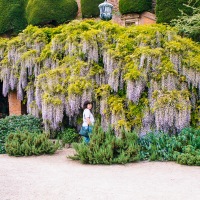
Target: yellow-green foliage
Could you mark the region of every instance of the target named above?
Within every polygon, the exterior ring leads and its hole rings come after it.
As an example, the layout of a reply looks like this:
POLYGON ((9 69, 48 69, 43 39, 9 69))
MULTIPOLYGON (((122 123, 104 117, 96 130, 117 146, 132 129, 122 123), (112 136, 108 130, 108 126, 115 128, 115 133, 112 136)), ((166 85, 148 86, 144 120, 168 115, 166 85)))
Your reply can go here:
POLYGON ((127 80, 136 80, 140 78, 145 78, 143 77, 144 75, 142 74, 142 70, 139 70, 137 65, 134 65, 134 63, 128 63, 126 66, 128 70, 127 71, 127 72, 124 77, 126 81, 127 80))
POLYGON ((189 97, 190 95, 188 91, 184 90, 179 91, 175 90, 171 90, 173 91, 167 91, 162 93, 159 91, 154 91, 153 96, 156 100, 155 107, 154 109, 156 109, 160 107, 164 107, 169 105, 174 107, 178 110, 185 110, 183 109, 187 108, 184 101, 188 101, 189 103, 189 97))
POLYGON ((106 85, 102 85, 96 89, 96 97, 103 97, 101 98, 105 97, 108 97, 110 93, 111 88, 107 83, 106 85))
POLYGON ((106 129, 111 122, 115 130, 123 126, 130 130, 134 128, 141 129, 145 129, 147 122, 151 123, 149 128, 156 129, 161 129, 167 127, 165 130, 177 130, 185 126, 190 125, 186 119, 191 119, 193 125, 199 126, 199 122, 197 119, 199 115, 199 103, 200 50, 200 46, 191 40, 179 37, 173 28, 159 24, 151 25, 124 27, 108 22, 89 20, 81 21, 75 20, 70 23, 54 28, 40 28, 33 26, 29 26, 18 36, 9 40, 5 39, 0 39, 0 55, 1 59, 0 68, 0 77, 4 84, 3 92, 6 96, 10 90, 17 89, 19 99, 27 98, 29 112, 39 116, 43 113, 42 118, 49 123, 55 119, 53 128, 57 128, 62 122, 64 112, 75 123, 79 116, 79 112, 84 100, 89 99, 96 102, 94 113, 96 116, 99 112, 106 129), (155 119, 155 115, 159 116, 159 112, 166 116, 161 109, 167 105, 170 109, 174 108, 177 114, 175 118, 180 127, 173 127, 175 122, 171 122, 171 126, 164 118, 161 124, 158 119, 156 123, 151 122, 155 119), (23 97, 23 90, 26 90, 27 96, 23 97), (182 120, 182 123, 178 123, 178 120, 182 120), (43 112, 47 113, 52 112, 48 115, 43 112))

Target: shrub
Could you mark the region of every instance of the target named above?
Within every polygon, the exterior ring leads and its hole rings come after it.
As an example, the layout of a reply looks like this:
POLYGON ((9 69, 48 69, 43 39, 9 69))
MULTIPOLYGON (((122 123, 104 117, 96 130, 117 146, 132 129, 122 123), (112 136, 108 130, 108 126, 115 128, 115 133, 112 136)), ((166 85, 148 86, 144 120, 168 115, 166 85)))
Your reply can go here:
POLYGON ((7 33, 12 33, 16 34, 21 31, 26 27, 27 23, 25 16, 25 9, 26 1, 28 0, 18 0, 12 1, 4 0, 0 0, 0 34, 7 33))
POLYGON ((77 2, 74 0, 56 0, 58 1, 52 0, 42 0, 44 1, 38 0, 29 0, 26 9, 26 13, 28 24, 37 25, 41 25, 50 24, 57 25, 66 22, 75 18, 77 14, 78 8, 77 2))
MULTIPOLYGON (((192 7, 191 8, 193 12, 192 11, 192 15, 185 14, 181 14, 178 18, 171 21, 171 25, 175 26, 179 31, 179 35, 180 34, 183 36, 189 37, 198 42, 200 42, 200 6, 198 8, 192 7)), ((198 109, 196 113, 195 111, 192 116, 192 121, 198 121, 200 120, 199 117, 200 113, 199 115, 198 109)))
POLYGON ((190 145, 194 147, 196 149, 200 149, 200 129, 190 128, 186 128, 184 129, 180 132, 181 133, 177 135, 177 141, 181 144, 179 145, 183 148, 181 150, 184 152, 183 149, 186 147, 184 146, 190 145))
POLYGON ((82 17, 84 18, 88 18, 97 17, 101 14, 100 13, 98 6, 100 4, 105 1, 103 0, 81 0, 81 5, 82 17))
POLYGON ((151 10, 152 6, 152 0, 120 0, 119 3, 119 9, 122 14, 135 13, 142 13, 140 12, 151 10))
MULTIPOLYGON (((186 13, 190 15, 192 14, 192 9, 188 7, 187 7, 183 4, 187 4, 188 2, 188 0, 175 0, 177 1, 171 0, 167 0, 165 1, 161 0, 157 0, 156 3, 156 12, 157 22, 160 23, 170 23, 171 20, 176 18, 181 15, 181 10, 186 13)), ((190 5, 194 5, 196 7, 200 5, 200 1, 192 0, 190 1, 190 5)))
POLYGON ((8 155, 13 156, 29 156, 34 155, 51 154, 55 153, 59 146, 59 144, 53 144, 49 139, 48 135, 43 133, 40 134, 36 133, 28 133, 30 132, 23 130, 25 131, 18 131, 14 133, 10 133, 6 139, 5 148, 8 155))
POLYGON ((139 159, 139 146, 137 142, 138 136, 133 132, 128 132, 122 131, 121 136, 122 137, 118 138, 114 135, 114 132, 110 129, 106 132, 103 131, 101 127, 95 127, 92 134, 91 135, 90 142, 88 145, 84 143, 79 144, 74 142, 73 146, 75 149, 77 154, 69 158, 71 158, 76 160, 80 160, 82 163, 97 164, 124 164, 130 162, 138 161, 139 159))
POLYGON ((177 156, 177 161, 179 164, 188 165, 195 165, 200 166, 200 149, 196 150, 193 146, 189 145, 188 145, 183 148, 183 153, 178 153, 177 156))
POLYGON ((83 143, 79 144, 75 143, 73 145, 76 151, 76 155, 69 157, 75 160, 79 160, 83 163, 96 164, 110 164, 119 163, 123 164, 139 160, 162 161, 175 161, 178 163, 188 165, 195 165, 200 166, 200 129, 190 128, 186 128, 181 131, 178 135, 171 135, 160 132, 153 133, 149 133, 144 136, 140 138, 133 132, 128 132, 122 131, 120 139, 119 137, 118 139, 110 129, 106 132, 103 131, 101 127, 96 127, 91 135, 91 139, 89 145, 83 143))
POLYGON ((9 116, 5 118, 0 120, 0 154, 3 153, 5 153, 5 150, 4 145, 6 136, 10 133, 22 130, 26 130, 31 133, 34 132, 42 132, 41 119, 35 118, 34 116, 28 115, 22 115, 20 116, 9 116))
POLYGON ((143 137, 139 139, 140 149, 141 147, 140 156, 142 160, 151 160, 153 161, 155 160, 164 161, 162 160, 169 161, 175 161, 181 164, 190 165, 200 165, 200 129, 188 128, 184 128, 176 137, 175 135, 171 136, 167 134, 161 133, 149 133, 143 137))
POLYGON ((166 161, 173 160, 174 146, 175 146, 176 138, 175 136, 169 136, 168 134, 162 133, 155 133, 151 132, 153 133, 148 133, 148 134, 144 136, 139 139, 139 143, 141 147, 140 156, 141 160, 149 160, 153 161, 157 160, 162 161, 166 161))
POLYGON ((69 128, 65 129, 65 130, 61 132, 59 137, 62 139, 62 143, 63 145, 68 144, 70 144, 78 141, 78 138, 79 136, 75 129, 71 128, 69 128))

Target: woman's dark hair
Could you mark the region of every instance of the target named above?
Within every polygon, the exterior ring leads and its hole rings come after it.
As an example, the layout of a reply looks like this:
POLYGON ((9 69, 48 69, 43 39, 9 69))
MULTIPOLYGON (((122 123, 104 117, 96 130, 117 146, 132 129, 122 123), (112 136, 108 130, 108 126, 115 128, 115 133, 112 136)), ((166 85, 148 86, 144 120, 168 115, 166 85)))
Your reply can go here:
POLYGON ((83 109, 86 109, 88 104, 92 104, 92 102, 87 100, 88 101, 85 101, 83 105, 83 109))

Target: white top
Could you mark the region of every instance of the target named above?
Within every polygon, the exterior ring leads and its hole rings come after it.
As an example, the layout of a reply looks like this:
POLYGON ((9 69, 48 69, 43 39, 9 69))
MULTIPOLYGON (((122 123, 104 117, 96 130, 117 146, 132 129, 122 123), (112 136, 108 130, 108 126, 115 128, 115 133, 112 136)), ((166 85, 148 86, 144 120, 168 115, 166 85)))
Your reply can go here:
POLYGON ((89 109, 85 108, 87 109, 84 109, 83 116, 83 122, 82 126, 88 126, 88 124, 86 118, 89 118, 92 125, 93 125, 95 121, 94 118, 93 114, 91 113, 89 109))

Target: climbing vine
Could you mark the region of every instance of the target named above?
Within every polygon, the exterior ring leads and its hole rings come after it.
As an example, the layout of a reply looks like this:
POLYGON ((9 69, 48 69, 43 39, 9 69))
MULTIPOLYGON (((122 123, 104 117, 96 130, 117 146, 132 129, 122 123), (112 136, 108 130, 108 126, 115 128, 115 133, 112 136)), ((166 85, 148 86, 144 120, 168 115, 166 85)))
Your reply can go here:
POLYGON ((160 25, 123 27, 109 22, 98 22, 91 20, 79 21, 75 20, 68 24, 53 28, 40 28, 33 26, 29 26, 16 37, 9 40, 2 38, 0 42, 0 77, 3 82, 3 95, 7 96, 10 90, 17 90, 18 99, 26 100, 28 113, 42 118, 46 130, 60 128, 65 114, 68 118, 70 124, 78 126, 78 119, 81 115, 81 110, 84 100, 94 100, 94 114, 100 116, 101 124, 105 130, 111 124, 117 135, 123 126, 128 130, 136 130, 143 134, 153 129, 174 133, 189 125, 200 126, 200 114, 199 110, 200 94, 200 46, 191 40, 178 36, 175 30, 168 26, 160 25))

